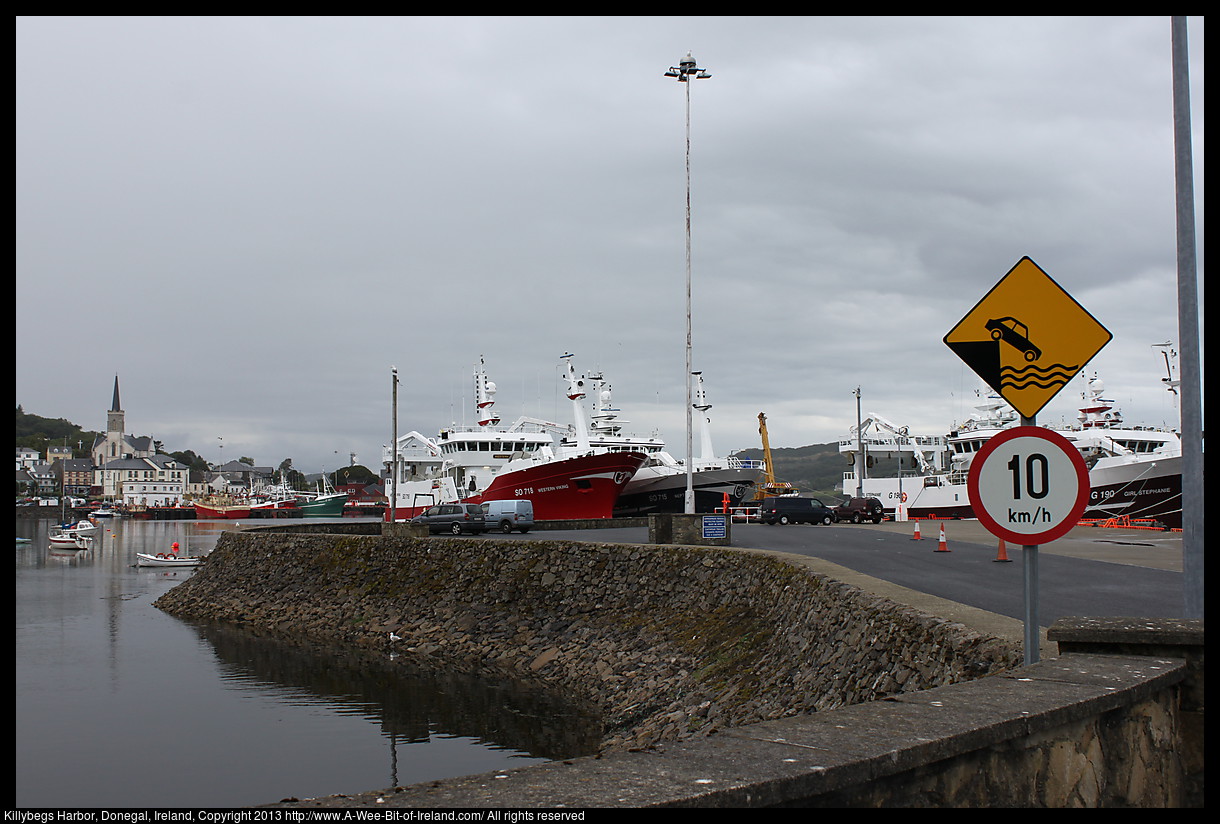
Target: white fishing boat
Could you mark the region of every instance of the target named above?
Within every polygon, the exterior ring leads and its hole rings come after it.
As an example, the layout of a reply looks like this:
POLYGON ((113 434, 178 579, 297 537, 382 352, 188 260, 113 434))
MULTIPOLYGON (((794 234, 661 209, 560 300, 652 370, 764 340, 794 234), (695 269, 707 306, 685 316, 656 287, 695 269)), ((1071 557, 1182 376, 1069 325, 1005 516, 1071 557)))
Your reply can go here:
MULTIPOLYGON (((596 454, 590 449, 559 449, 552 433, 570 431, 559 424, 525 416, 503 428, 494 409, 496 386, 488 379, 482 358, 474 371, 477 426, 452 425, 431 438, 413 430, 400 437, 393 451, 386 447, 382 455, 387 471, 386 491, 392 505, 386 509, 386 519, 409 520, 429 506, 442 503, 527 499, 533 501, 536 520, 610 518, 620 492, 646 458, 639 452, 596 454)), ((571 398, 576 416, 583 415, 578 398, 571 398)))
MULTIPOLYGON (((1077 425, 1050 427, 1076 445, 1089 467, 1090 497, 1083 519, 1156 524, 1171 528, 1181 527, 1181 441, 1178 432, 1158 427, 1128 426, 1112 400, 1104 397, 1104 384, 1094 375, 1087 383, 1077 425)), ((857 484, 855 470, 844 473, 843 492, 853 496, 860 487, 866 497, 877 497, 890 512, 902 507, 911 518, 973 518, 967 485, 972 459, 992 435, 1019 424, 1019 415, 994 392, 979 405, 975 415, 945 436, 915 437, 904 427, 888 426, 889 434, 880 438, 866 437, 865 425, 839 442, 839 450, 852 462, 861 444, 869 454, 912 454, 912 472, 886 477, 865 477, 857 484)), ((884 420, 872 415, 865 424, 884 420)))
MULTIPOLYGON (((657 434, 642 436, 625 434, 618 414, 621 410, 613 405, 611 386, 599 370, 587 376, 594 404, 585 438, 586 448, 598 453, 636 451, 645 453, 647 459, 625 487, 615 506, 615 514, 621 516, 684 512, 687 474, 684 460, 679 460, 666 450, 665 441, 657 434)), ((696 383, 693 411, 698 413, 699 453, 693 457, 691 479, 696 512, 712 512, 722 508, 727 500, 729 507, 737 507, 746 496, 751 495, 763 472, 763 462, 716 455, 712 444, 708 403, 702 373, 696 372, 694 376, 696 383)), ((567 378, 570 392, 581 391, 583 378, 578 378, 569 357, 567 378)), ((561 442, 561 448, 579 448, 582 434, 579 430, 561 442)))

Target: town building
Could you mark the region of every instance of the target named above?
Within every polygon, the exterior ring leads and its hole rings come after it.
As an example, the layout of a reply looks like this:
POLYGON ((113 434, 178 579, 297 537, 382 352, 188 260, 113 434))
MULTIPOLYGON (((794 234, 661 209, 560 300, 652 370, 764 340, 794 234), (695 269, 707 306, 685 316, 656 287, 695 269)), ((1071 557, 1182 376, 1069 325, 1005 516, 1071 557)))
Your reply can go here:
POLYGON ((39 462, 40 458, 40 453, 33 448, 18 446, 16 449, 16 469, 20 471, 28 468, 39 462))
POLYGON ((150 457, 113 459, 98 471, 102 495, 109 499, 117 500, 128 506, 174 506, 183 503, 187 487, 188 467, 167 455, 155 455, 150 457))
POLYGON ((90 494, 94 479, 93 465, 89 460, 69 458, 57 460, 50 465, 58 478, 62 495, 69 496, 86 497, 90 494))

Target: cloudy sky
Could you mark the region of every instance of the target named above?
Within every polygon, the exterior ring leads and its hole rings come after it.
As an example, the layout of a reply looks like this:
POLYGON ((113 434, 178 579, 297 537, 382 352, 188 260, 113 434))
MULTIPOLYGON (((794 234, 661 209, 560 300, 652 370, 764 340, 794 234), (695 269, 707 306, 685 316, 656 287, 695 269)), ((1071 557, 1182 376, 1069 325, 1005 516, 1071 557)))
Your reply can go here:
MULTIPOLYGON (((1177 424, 1157 342, 1178 340, 1169 18, 367 18, 50 18, 16 19, 16 400, 26 411, 102 430, 117 374, 129 431, 214 459, 244 457, 312 472, 356 461, 375 468, 391 432, 391 366, 400 370, 399 429, 425 432, 472 419, 472 366, 484 357, 505 422, 524 414, 568 423, 558 358, 573 352, 578 370, 604 370, 631 431, 662 433, 676 454, 684 452, 685 290, 685 85, 662 75, 688 52, 714 76, 691 84, 694 368, 705 373, 718 452, 758 446, 757 413, 765 411, 773 447, 836 441, 855 422, 857 385, 865 412, 939 435, 971 413, 980 382, 941 339, 1022 256, 1029 256, 1115 335, 1091 364, 1132 422, 1177 424)), ((1197 220, 1203 226, 1204 20, 1189 20, 1197 220)), ((1074 416, 1083 383, 1074 381, 1038 416, 1041 423, 1074 416)))

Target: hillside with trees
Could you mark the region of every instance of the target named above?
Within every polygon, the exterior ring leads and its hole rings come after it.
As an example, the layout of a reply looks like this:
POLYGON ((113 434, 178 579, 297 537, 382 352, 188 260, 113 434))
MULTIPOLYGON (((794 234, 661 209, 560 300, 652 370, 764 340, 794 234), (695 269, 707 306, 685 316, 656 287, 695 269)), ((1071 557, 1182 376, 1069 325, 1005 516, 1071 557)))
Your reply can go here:
POLYGON ((88 457, 89 450, 100 433, 86 430, 63 418, 47 418, 25 412, 19 403, 16 407, 16 439, 15 446, 30 448, 45 454, 48 444, 55 446, 65 446, 71 449, 74 458, 88 457))

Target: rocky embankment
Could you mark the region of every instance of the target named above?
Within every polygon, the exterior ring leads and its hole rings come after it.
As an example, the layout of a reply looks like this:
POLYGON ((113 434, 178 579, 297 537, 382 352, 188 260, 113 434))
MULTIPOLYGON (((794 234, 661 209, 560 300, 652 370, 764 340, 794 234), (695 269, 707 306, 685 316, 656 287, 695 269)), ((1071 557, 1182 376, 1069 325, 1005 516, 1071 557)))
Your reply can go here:
POLYGON ((646 747, 657 742, 706 735, 720 728, 846 705, 976 677, 1019 665, 1021 652, 1011 644, 888 601, 768 555, 727 549, 551 541, 226 532, 199 572, 155 602, 163 611, 194 620, 230 622, 341 646, 397 651, 401 658, 427 656, 449 667, 534 681, 598 707, 604 720, 603 750, 646 747))

